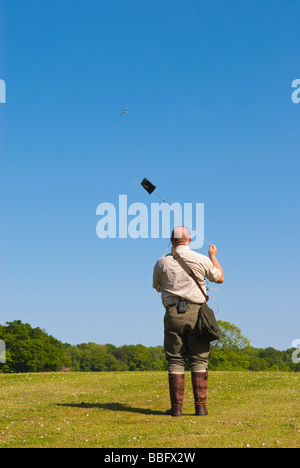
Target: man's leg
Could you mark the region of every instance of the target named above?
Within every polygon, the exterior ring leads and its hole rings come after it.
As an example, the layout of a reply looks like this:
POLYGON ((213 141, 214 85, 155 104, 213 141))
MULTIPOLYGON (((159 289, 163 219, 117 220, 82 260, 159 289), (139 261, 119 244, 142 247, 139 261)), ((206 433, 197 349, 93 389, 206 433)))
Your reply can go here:
POLYGON ((182 416, 182 409, 184 394, 185 364, 186 348, 184 338, 181 333, 184 323, 184 318, 177 313, 177 307, 167 309, 164 322, 165 324, 165 333, 164 344, 166 356, 168 362, 169 378, 169 385, 171 405, 171 409, 165 413, 173 416, 182 416))
POLYGON ((182 410, 184 395, 184 390, 185 374, 179 373, 178 374, 174 373, 169 373, 169 385, 171 405, 171 409, 166 411, 166 414, 169 414, 174 417, 178 417, 182 416, 182 410))
POLYGON ((194 318, 195 322, 195 327, 191 321, 192 330, 187 335, 187 351, 189 364, 191 372, 192 382, 195 404, 195 412, 197 416, 203 416, 208 414, 206 404, 207 400, 208 378, 208 361, 210 346, 210 344, 202 341, 196 326, 198 314, 198 306, 191 306, 196 309, 194 318))
POLYGON ((208 372, 192 372, 191 377, 192 375, 192 383, 194 395, 195 405, 195 414, 198 416, 204 416, 208 415, 206 404, 207 399, 208 377, 208 372))

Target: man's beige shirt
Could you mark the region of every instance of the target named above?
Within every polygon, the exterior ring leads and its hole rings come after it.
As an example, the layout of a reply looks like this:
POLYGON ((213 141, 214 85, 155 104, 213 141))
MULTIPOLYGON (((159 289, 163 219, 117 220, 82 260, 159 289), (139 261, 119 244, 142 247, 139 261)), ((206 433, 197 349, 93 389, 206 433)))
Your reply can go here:
MULTIPOLYGON (((155 265, 153 275, 153 288, 156 289, 160 286, 163 305, 174 304, 179 297, 183 298, 191 302, 198 303, 203 303, 205 300, 200 290, 193 279, 187 274, 173 257, 171 253, 169 253, 160 258, 155 265)), ((215 267, 209 258, 192 250, 187 245, 178 245, 175 249, 195 274, 203 289, 206 293, 206 285, 205 278, 212 282, 217 282, 220 278, 221 274, 220 270, 215 267)))

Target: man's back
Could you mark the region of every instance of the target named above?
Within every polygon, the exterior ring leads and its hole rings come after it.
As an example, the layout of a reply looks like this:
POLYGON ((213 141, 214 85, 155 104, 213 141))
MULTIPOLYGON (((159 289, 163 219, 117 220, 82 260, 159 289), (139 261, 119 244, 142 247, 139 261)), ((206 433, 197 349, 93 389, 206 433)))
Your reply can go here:
MULTIPOLYGON (((203 303, 205 300, 200 290, 194 281, 182 268, 170 253, 160 258, 154 267, 153 280, 153 287, 158 290, 161 290, 163 304, 172 304, 179 297, 183 298, 194 303, 203 303)), ((186 245, 177 245, 175 249, 195 274, 203 289, 206 293, 206 285, 205 278, 213 282, 218 282, 221 276, 221 271, 215 267, 209 258, 192 250, 186 245)))

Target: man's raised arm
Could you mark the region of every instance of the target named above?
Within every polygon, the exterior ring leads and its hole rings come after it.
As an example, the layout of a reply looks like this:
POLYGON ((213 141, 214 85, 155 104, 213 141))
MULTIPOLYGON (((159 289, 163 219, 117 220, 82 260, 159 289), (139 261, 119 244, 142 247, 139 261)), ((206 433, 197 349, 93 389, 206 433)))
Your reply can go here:
POLYGON ((217 249, 215 245, 210 245, 209 250, 209 256, 213 264, 221 273, 221 275, 217 283, 220 284, 224 282, 224 274, 222 269, 217 259, 216 260, 217 249))

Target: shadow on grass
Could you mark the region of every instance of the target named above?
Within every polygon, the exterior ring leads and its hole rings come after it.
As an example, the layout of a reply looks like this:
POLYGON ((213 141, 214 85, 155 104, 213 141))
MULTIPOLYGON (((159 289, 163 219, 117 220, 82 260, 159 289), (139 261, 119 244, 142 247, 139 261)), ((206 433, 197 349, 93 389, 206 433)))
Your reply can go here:
POLYGON ((122 411, 127 412, 138 413, 146 415, 165 415, 165 411, 158 411, 145 408, 139 408, 133 407, 120 403, 87 403, 83 402, 79 404, 73 403, 56 404, 59 406, 79 408, 95 408, 102 409, 119 412, 122 411))

